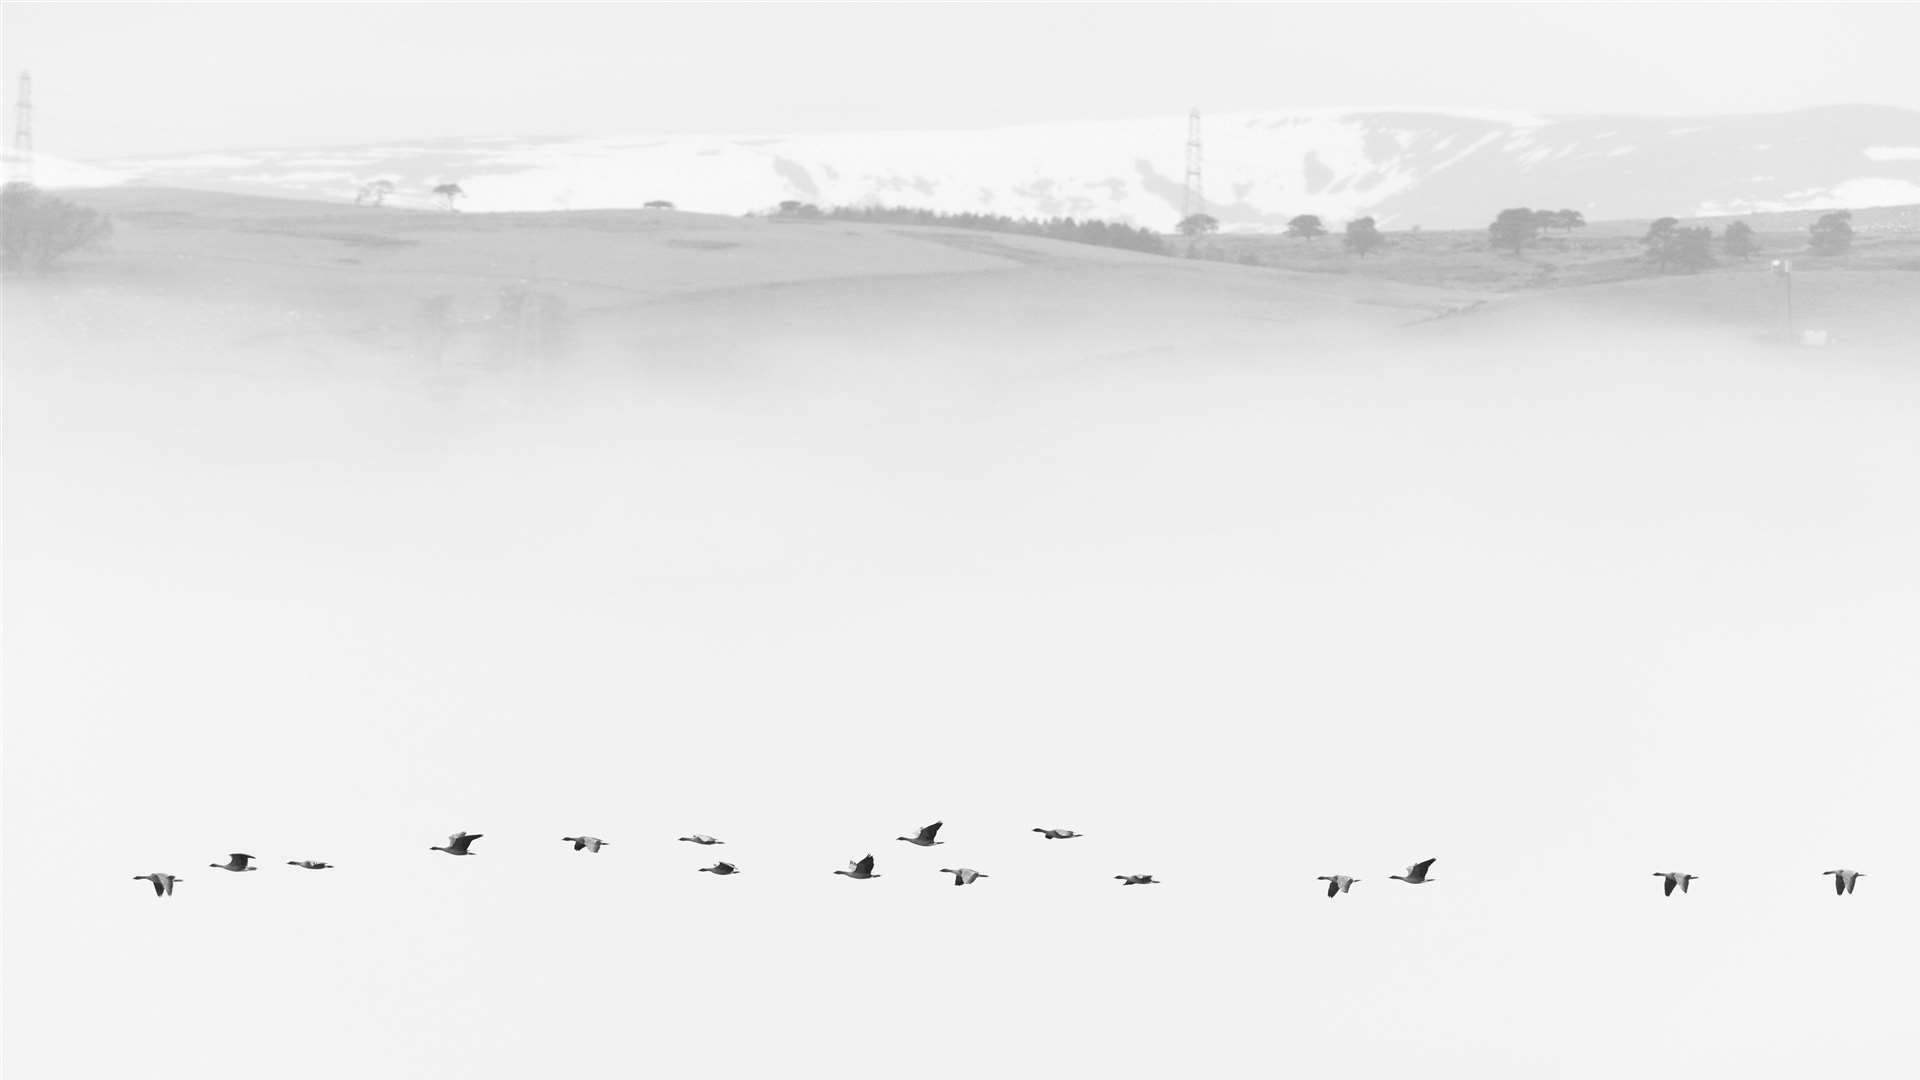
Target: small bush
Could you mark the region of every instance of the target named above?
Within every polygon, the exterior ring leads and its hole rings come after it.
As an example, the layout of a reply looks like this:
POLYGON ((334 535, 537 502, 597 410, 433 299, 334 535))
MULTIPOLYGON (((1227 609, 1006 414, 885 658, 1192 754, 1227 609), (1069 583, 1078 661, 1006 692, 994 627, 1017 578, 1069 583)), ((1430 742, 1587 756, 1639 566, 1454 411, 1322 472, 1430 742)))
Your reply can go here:
POLYGON ((112 235, 111 218, 96 211, 46 194, 27 182, 13 182, 5 185, 0 202, 0 245, 5 269, 42 273, 50 269, 57 260, 77 250, 101 248, 112 235))

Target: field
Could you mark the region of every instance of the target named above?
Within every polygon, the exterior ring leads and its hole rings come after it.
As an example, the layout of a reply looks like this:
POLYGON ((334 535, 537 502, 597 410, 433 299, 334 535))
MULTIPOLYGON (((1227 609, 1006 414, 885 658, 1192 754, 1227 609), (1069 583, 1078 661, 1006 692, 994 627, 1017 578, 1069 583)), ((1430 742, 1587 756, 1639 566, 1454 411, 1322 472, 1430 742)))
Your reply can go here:
POLYGON ((1009 357, 1056 348, 1068 332, 1076 356, 1153 355, 1170 349, 1260 347, 1284 324, 1293 340, 1386 329, 1467 306, 1479 298, 1457 290, 1305 275, 1250 274, 1245 269, 986 233, 829 222, 723 218, 668 211, 461 215, 182 192, 100 190, 74 197, 114 215, 118 230, 111 257, 76 257, 69 272, 44 280, 16 279, 7 285, 22 313, 16 336, 55 325, 96 345, 161 342, 202 362, 404 372, 419 357, 421 305, 444 300, 451 334, 443 358, 452 369, 484 366, 502 290, 536 291, 554 297, 568 312, 573 357, 578 363, 722 369, 741 364, 788 364, 886 340, 924 356, 1009 357))
MULTIPOLYGON (((1330 234, 1310 241, 1276 236, 1225 235, 1208 238, 1201 246, 1220 258, 1289 270, 1385 279, 1399 282, 1500 293, 1597 285, 1686 275, 1660 273, 1648 262, 1642 240, 1651 221, 1596 221, 1579 230, 1545 232, 1518 255, 1490 249, 1486 231, 1387 231, 1385 245, 1363 258, 1346 253, 1337 222, 1330 234)), ((1831 257, 1811 256, 1806 250, 1807 228, 1819 215, 1813 212, 1755 214, 1737 218, 1691 218, 1682 224, 1712 228, 1718 265, 1701 273, 1733 276, 1768 273, 1772 258, 1793 257, 1798 272, 1807 277, 1853 272, 1920 272, 1920 206, 1854 210, 1855 244, 1848 254, 1831 257), (1744 220, 1754 229, 1763 248, 1745 261, 1720 253, 1717 239, 1732 220, 1744 220)))

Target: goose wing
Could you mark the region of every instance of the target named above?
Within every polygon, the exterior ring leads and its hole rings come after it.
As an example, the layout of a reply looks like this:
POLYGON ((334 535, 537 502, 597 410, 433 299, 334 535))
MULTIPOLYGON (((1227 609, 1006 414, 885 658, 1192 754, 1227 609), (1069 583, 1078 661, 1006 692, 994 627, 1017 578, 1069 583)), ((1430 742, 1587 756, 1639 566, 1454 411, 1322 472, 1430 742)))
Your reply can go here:
POLYGON ((1673 875, 1665 875, 1663 886, 1663 895, 1670 896, 1678 883, 1677 878, 1673 875))
POLYGON ((164 896, 166 892, 166 884, 158 874, 147 875, 154 889, 156 896, 164 896))
POLYGON ((470 834, 463 831, 456 833, 449 837, 449 847, 458 853, 464 854, 472 842, 480 838, 484 834, 470 834))
POLYGON ((1842 895, 1846 890, 1846 882, 1844 876, 1834 871, 1836 895, 1842 895))
POLYGON ((917 842, 924 844, 932 842, 942 826, 944 822, 935 822, 920 829, 917 838, 917 842))
POLYGON ((863 876, 870 875, 875 863, 874 855, 870 854, 851 864, 853 870, 856 875, 863 876))
POLYGON ((1340 885, 1338 881, 1329 877, 1328 880, 1327 897, 1335 897, 1340 890, 1340 885))

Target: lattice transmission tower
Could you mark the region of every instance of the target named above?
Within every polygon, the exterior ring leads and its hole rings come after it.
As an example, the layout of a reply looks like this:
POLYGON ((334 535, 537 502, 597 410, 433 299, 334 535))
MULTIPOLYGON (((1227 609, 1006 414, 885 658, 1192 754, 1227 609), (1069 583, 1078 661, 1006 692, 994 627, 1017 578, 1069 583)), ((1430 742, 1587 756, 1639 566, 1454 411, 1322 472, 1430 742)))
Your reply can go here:
POLYGON ((1184 193, 1182 209, 1182 220, 1204 211, 1204 201, 1202 183, 1202 151, 1200 114, 1196 106, 1189 113, 1189 129, 1186 150, 1186 164, 1184 193))
POLYGON ((20 74, 16 111, 14 136, 12 145, 14 160, 11 178, 31 183, 34 178, 34 154, 33 147, 31 74, 24 71, 20 74))

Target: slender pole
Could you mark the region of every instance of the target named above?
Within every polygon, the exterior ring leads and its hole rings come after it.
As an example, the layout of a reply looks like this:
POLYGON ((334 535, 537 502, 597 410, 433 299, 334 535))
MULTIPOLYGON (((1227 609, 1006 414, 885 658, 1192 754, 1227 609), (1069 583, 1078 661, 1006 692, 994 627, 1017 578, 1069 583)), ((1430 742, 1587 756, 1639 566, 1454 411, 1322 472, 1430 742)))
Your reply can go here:
POLYGON ((1774 260, 1773 265, 1774 271, 1785 279, 1785 302, 1789 345, 1794 343, 1796 330, 1793 312, 1792 293, 1792 268, 1790 259, 1783 258, 1774 260))

